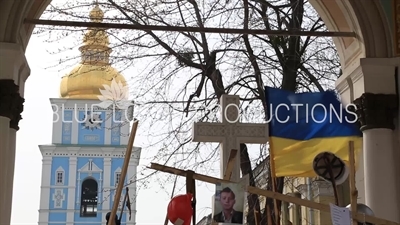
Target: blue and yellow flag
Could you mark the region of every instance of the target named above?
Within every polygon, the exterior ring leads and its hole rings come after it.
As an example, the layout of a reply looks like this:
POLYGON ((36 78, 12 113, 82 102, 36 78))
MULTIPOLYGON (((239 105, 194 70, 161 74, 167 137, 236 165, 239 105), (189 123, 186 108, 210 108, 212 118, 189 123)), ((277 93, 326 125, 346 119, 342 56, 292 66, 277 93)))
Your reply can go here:
POLYGON ((336 94, 332 91, 313 93, 296 93, 269 87, 265 88, 267 104, 269 111, 269 122, 270 144, 271 156, 274 161, 276 177, 286 176, 299 177, 312 177, 316 176, 312 166, 313 162, 315 156, 322 152, 330 152, 342 159, 345 163, 349 163, 349 141, 354 141, 355 156, 358 156, 362 146, 362 134, 356 124, 357 115, 340 102, 336 94))

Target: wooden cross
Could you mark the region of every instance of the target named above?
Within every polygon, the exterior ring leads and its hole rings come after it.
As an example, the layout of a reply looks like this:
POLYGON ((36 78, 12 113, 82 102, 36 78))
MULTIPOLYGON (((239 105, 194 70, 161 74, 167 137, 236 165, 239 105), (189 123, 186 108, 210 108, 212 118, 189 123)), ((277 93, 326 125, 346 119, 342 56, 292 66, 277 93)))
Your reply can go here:
MULTIPOLYGON (((238 95, 222 95, 220 100, 221 108, 221 117, 222 123, 196 122, 194 123, 192 141, 197 142, 219 142, 221 145, 221 177, 224 177, 231 149, 240 150, 240 143, 250 143, 265 144, 268 140, 268 128, 267 124, 241 123, 239 121, 240 114, 239 109, 239 104, 240 100, 238 95)), ((238 182, 240 178, 240 157, 236 157, 235 160, 234 167, 231 178, 231 181, 238 182)))

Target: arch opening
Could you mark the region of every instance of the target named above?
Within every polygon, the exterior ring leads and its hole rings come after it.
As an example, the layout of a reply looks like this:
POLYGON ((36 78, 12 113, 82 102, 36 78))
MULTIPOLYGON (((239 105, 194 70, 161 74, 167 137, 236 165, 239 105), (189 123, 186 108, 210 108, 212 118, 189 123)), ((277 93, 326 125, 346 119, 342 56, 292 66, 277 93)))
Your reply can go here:
POLYGON ((81 200, 80 215, 82 217, 95 217, 97 216, 98 196, 98 184, 96 180, 92 178, 89 178, 82 182, 81 200))

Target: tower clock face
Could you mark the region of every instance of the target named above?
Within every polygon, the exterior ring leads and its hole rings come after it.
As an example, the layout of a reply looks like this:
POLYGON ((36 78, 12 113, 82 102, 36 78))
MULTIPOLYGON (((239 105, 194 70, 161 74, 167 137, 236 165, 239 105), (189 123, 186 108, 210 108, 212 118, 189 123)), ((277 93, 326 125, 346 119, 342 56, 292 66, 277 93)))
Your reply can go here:
POLYGON ((84 115, 84 116, 82 124, 82 128, 84 129, 93 130, 97 129, 101 129, 102 121, 101 114, 100 113, 92 112, 94 113, 88 112, 84 115))

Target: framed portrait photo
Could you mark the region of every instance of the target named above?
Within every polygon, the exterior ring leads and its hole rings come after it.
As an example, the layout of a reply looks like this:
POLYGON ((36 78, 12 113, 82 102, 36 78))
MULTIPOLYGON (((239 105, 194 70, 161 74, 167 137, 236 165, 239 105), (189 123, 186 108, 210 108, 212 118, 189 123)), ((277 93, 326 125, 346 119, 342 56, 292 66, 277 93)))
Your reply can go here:
POLYGON ((212 214, 213 222, 231 224, 243 224, 244 220, 245 198, 245 192, 246 194, 245 186, 241 183, 216 183, 216 189, 215 194, 213 200, 213 212, 212 214))

